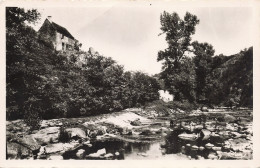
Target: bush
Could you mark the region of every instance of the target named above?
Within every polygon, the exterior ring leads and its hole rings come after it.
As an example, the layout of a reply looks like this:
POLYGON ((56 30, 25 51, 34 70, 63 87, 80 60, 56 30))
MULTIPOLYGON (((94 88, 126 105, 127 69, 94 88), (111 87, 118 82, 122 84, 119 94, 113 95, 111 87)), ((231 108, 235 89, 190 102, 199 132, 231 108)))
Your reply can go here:
POLYGON ((40 125, 42 120, 40 115, 41 109, 39 106, 38 101, 36 98, 32 97, 33 98, 29 98, 28 101, 25 102, 24 111, 25 111, 24 118, 24 122, 29 126, 31 131, 34 130, 36 130, 40 128, 40 125))
POLYGON ((189 112, 195 109, 197 109, 197 105, 193 103, 191 103, 188 101, 172 101, 168 103, 168 107, 172 109, 177 109, 177 108, 187 112, 189 112))
POLYGON ((58 141, 64 143, 69 142, 70 138, 70 136, 68 132, 64 130, 66 129, 64 127, 60 127, 60 131, 58 139, 60 140, 58 141))

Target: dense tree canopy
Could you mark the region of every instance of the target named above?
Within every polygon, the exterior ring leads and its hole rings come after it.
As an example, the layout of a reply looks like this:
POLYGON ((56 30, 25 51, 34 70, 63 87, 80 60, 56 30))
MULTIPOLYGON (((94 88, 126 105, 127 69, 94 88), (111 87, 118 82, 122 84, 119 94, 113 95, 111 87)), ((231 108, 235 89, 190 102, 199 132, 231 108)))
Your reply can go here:
POLYGON ((188 69, 183 72, 183 67, 186 63, 191 62, 189 58, 188 60, 187 54, 191 49, 191 37, 195 32, 195 27, 199 22, 196 16, 191 14, 187 12, 182 20, 177 13, 171 13, 163 12, 160 18, 162 34, 166 33, 166 40, 168 44, 168 48, 163 51, 159 51, 157 61, 163 61, 163 65, 162 69, 161 78, 164 79, 166 89, 168 89, 170 93, 174 94, 175 100, 187 99, 191 100, 193 99, 190 92, 186 90, 185 87, 192 88, 194 88, 192 80, 193 80, 192 73, 192 68, 188 67, 188 69), (191 78, 188 77, 191 72, 191 78), (186 86, 182 87, 185 82, 186 86))
POLYGON ((162 51, 159 51, 157 60, 163 62, 162 70, 159 76, 164 83, 164 89, 167 90, 174 95, 175 101, 182 101, 187 100, 192 103, 200 103, 210 105, 241 106, 252 106, 252 68, 253 56, 252 47, 244 50, 237 54, 230 56, 225 56, 222 54, 218 56, 214 56, 215 51, 212 45, 206 43, 201 43, 197 41, 192 41, 191 35, 195 34, 195 27, 199 22, 196 16, 189 13, 187 13, 182 20, 177 13, 171 13, 163 12, 160 17, 162 34, 166 34, 166 41, 169 47, 162 51))
POLYGON ((210 76, 210 74, 212 66, 212 58, 214 55, 215 50, 214 52, 213 46, 207 43, 200 43, 196 41, 192 43, 192 44, 194 51, 193 51, 195 55, 194 59, 196 76, 196 97, 198 101, 201 100, 205 100, 207 97, 209 88, 207 87, 209 86, 208 84, 210 76))
POLYGON ((55 51, 49 42, 39 37, 35 31, 25 23, 31 23, 37 21, 39 14, 36 10, 26 10, 18 8, 6 8, 7 18, 7 28, 6 32, 7 42, 6 54, 7 98, 7 119, 25 118, 27 122, 33 122, 40 118, 44 119, 62 117, 74 117, 92 115, 103 113, 107 113, 145 104, 147 102, 159 99, 158 91, 160 88, 156 79, 142 72, 125 72, 123 66, 119 65, 111 58, 100 55, 96 52, 94 55, 88 52, 81 51, 77 51, 78 49, 71 53, 55 51))

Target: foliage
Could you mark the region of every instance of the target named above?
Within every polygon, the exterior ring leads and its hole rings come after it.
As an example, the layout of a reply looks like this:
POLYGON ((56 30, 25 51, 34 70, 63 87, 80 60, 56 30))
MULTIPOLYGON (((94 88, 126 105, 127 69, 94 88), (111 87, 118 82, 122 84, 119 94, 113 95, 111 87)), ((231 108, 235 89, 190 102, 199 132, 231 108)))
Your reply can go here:
MULTIPOLYGON (((50 42, 41 36, 38 36, 36 32, 30 27, 25 24, 19 24, 19 31, 8 26, 13 24, 8 24, 6 33, 7 41, 7 60, 6 64, 7 92, 7 119, 29 118, 33 118, 37 119, 36 115, 43 119, 57 118, 64 117, 75 117, 93 115, 121 110, 125 108, 132 107, 154 100, 159 99, 158 91, 160 88, 157 79, 141 72, 125 72, 123 66, 119 65, 111 58, 99 55, 97 51, 95 55, 82 51, 58 52, 53 49, 50 42)), ((16 11, 20 10, 7 7, 7 13, 12 13, 8 10, 16 11)))
POLYGON ((33 98, 29 98, 28 101, 25 102, 24 109, 25 112, 24 117, 24 121, 30 128, 30 130, 36 130, 40 128, 41 118, 40 114, 41 114, 42 109, 43 108, 39 107, 39 103, 36 101, 40 101, 34 98, 36 97, 31 97, 33 98))
POLYGON ((196 16, 191 14, 187 12, 182 20, 177 13, 171 13, 163 12, 160 18, 161 26, 162 33, 166 33, 166 40, 168 44, 168 48, 163 51, 159 51, 157 61, 163 61, 163 65, 161 75, 161 79, 164 79, 166 89, 172 94, 174 94, 175 100, 187 99, 193 101, 194 97, 192 91, 194 87, 192 83, 193 75, 189 80, 189 73, 194 74, 193 69, 187 66, 188 70, 184 70, 183 66, 191 62, 187 55, 190 50, 191 41, 191 37, 195 32, 195 27, 199 22, 196 16), (187 90, 187 88, 191 88, 191 90, 187 90), (185 87, 182 85, 185 84, 185 87))
POLYGON ((248 106, 252 107, 253 99, 253 72, 252 68, 253 64, 253 48, 245 49, 237 54, 229 56, 225 56, 222 54, 214 57, 214 50, 213 46, 207 43, 201 43, 197 41, 192 42, 191 35, 195 34, 195 27, 199 22, 196 16, 187 12, 183 19, 180 18, 177 13, 171 13, 163 12, 160 19, 162 34, 166 33, 166 41, 168 44, 168 48, 163 51, 159 51, 157 61, 163 61, 163 65, 161 73, 158 75, 163 82, 162 86, 172 94, 174 95, 174 105, 183 109, 186 107, 191 107, 195 104, 199 103, 206 104, 209 106, 215 105, 236 106, 248 106), (190 56, 194 54, 194 58, 190 56))
POLYGON ((209 88, 208 87, 207 89, 210 76, 209 77, 211 70, 212 55, 213 57, 215 50, 214 52, 213 46, 207 43, 200 43, 196 41, 192 43, 192 44, 194 51, 195 56, 194 58, 196 77, 196 93, 197 101, 202 100, 204 100, 208 98, 207 95, 209 94, 208 92, 209 88))

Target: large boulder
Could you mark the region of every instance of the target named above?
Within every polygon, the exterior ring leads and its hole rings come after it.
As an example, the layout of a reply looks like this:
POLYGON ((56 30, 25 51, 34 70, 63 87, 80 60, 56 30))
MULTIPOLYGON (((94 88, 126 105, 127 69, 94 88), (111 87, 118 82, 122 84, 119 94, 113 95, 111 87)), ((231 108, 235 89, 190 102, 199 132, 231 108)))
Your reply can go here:
POLYGON ((29 149, 17 143, 7 143, 7 158, 10 159, 22 159, 27 158, 31 156, 32 156, 32 151, 29 149))
POLYGON ((64 153, 66 151, 70 150, 74 150, 82 145, 78 143, 79 142, 73 141, 69 143, 64 143, 48 144, 49 145, 45 146, 45 150, 46 154, 60 153, 64 153))
POLYGON ((200 135, 202 138, 202 140, 206 140, 210 138, 211 134, 211 131, 210 131, 206 129, 202 129, 200 133, 200 135))
POLYGON ((235 122, 236 120, 237 119, 233 116, 228 114, 225 114, 224 117, 224 121, 227 122, 235 122))
POLYGON ((42 129, 37 132, 31 135, 36 139, 36 140, 38 143, 43 144, 53 143, 58 142, 58 139, 60 131, 60 127, 50 127, 42 129))
POLYGON ((17 138, 12 140, 12 141, 22 145, 23 146, 31 150, 31 151, 35 151, 39 150, 41 146, 40 145, 35 139, 32 135, 27 135, 25 136, 21 137, 23 138, 17 138))
POLYGON ((83 139, 87 138, 85 131, 80 128, 68 128, 64 130, 69 133, 71 138, 79 139, 83 139))

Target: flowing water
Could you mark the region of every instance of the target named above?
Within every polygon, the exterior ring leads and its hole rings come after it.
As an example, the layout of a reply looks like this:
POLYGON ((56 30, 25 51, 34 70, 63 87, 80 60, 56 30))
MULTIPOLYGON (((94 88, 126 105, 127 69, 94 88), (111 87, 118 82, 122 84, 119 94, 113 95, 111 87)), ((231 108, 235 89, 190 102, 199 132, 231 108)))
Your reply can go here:
MULTIPOLYGON (((178 135, 185 133, 190 133, 179 128, 167 132, 167 135, 162 136, 161 134, 154 134, 152 138, 148 136, 141 136, 145 139, 154 139, 152 140, 131 141, 115 139, 111 138, 106 140, 98 141, 91 142, 92 147, 85 145, 74 151, 67 152, 63 154, 63 159, 77 159, 76 152, 80 149, 84 149, 86 152, 84 158, 89 159, 96 159, 94 160, 103 159, 131 160, 146 159, 174 159, 178 160, 189 159, 197 159, 200 157, 207 158, 210 153, 217 153, 213 149, 209 149, 205 148, 205 144, 209 143, 214 145, 216 147, 222 147, 223 143, 228 138, 218 137, 211 137, 205 140, 204 140, 202 136, 194 140, 184 140, 179 138, 178 135), (96 152, 100 150, 106 151, 104 154, 97 157, 88 157, 88 155, 96 152), (202 147, 203 149, 200 148, 195 150, 191 147, 193 146, 202 147), (106 157, 105 154, 110 154, 110 157, 106 157)), ((196 131, 192 133, 199 135, 201 131, 196 131)), ((222 148, 221 151, 226 153, 226 150, 222 148)), ((162 127, 159 124, 158 127, 162 127)))

